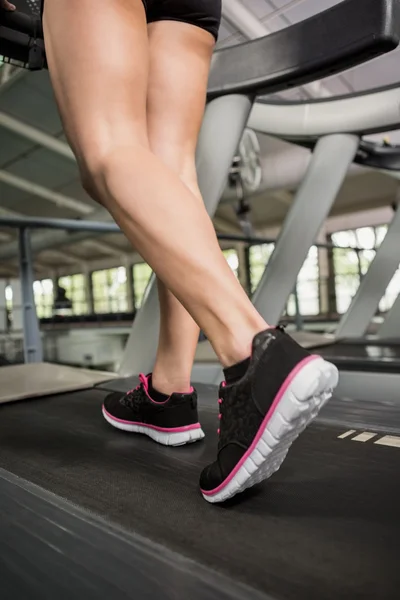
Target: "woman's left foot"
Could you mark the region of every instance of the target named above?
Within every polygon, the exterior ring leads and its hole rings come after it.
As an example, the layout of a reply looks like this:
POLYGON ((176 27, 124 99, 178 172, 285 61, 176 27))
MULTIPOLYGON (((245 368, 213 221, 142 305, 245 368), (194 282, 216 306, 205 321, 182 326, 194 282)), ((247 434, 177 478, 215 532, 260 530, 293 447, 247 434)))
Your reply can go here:
POLYGON ((128 432, 144 434, 160 444, 174 446, 182 445, 204 439, 204 434, 198 419, 197 404, 197 393, 193 387, 189 393, 175 393, 168 397, 162 402, 157 402, 150 397, 149 390, 149 377, 141 374, 139 386, 125 394, 116 392, 108 395, 105 399, 102 410, 105 420, 115 428, 128 432))
POLYGON ((244 377, 231 385, 222 384, 220 390, 220 422, 218 452, 216 461, 204 469, 200 478, 200 486, 203 497, 211 503, 223 502, 237 494, 269 477, 278 470, 285 458, 292 443, 312 420, 330 397, 338 382, 338 372, 336 367, 318 356, 311 355, 278 327, 264 331, 254 338, 252 355, 248 369, 244 377))

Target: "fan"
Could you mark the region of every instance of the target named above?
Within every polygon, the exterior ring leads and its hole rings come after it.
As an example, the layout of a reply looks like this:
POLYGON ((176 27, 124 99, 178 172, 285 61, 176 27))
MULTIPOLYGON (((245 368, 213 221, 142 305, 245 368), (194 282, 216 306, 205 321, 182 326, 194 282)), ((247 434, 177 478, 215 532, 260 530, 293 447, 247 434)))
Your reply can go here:
POLYGON ((247 237, 254 237, 254 230, 250 218, 251 208, 248 196, 255 193, 259 189, 262 179, 262 170, 260 158, 260 148, 256 133, 250 129, 246 129, 240 142, 237 154, 234 158, 229 177, 229 185, 235 188, 238 202, 235 211, 238 220, 243 233, 247 237))
POLYGON ((251 129, 247 128, 245 130, 240 143, 238 152, 240 160, 239 165, 240 176, 242 181, 243 186, 247 192, 254 193, 259 189, 262 181, 262 168, 260 158, 260 147, 256 133, 251 129))

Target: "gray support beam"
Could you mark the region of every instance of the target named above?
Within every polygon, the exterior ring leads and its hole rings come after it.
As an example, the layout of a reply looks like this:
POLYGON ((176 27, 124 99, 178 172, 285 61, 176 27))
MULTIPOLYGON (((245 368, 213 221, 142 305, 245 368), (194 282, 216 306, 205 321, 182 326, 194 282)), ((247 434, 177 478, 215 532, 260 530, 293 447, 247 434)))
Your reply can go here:
MULTIPOLYGON (((74 244, 87 240, 92 237, 97 237, 99 233, 118 232, 119 230, 115 223, 105 222, 105 218, 111 219, 108 212, 104 209, 100 209, 93 212, 86 217, 84 221, 67 219, 46 219, 23 217, 17 217, 11 221, 8 220, 9 226, 13 227, 18 224, 21 226, 34 227, 40 227, 40 221, 43 228, 54 228, 56 227, 64 231, 54 231, 35 233, 31 237, 31 247, 35 256, 42 251, 52 248, 70 244, 74 244), (99 222, 103 222, 104 226, 101 232, 97 226, 99 222), (97 222, 90 231, 89 221, 97 222), (72 229, 78 232, 73 233, 72 229)), ((18 241, 14 241, 0 246, 0 260, 5 260, 14 258, 18 253, 18 241)), ((7 220, 2 220, 3 225, 8 227, 7 220)))
POLYGON ((41 338, 38 320, 37 318, 34 297, 33 286, 34 280, 32 258, 30 243, 30 234, 29 230, 24 228, 20 230, 19 234, 20 262, 20 276, 22 292, 23 325, 24 339, 24 355, 25 363, 43 362, 43 354, 41 338))
MULTIPOLYGON (((212 216, 215 212, 226 185, 229 172, 233 159, 250 114, 252 106, 252 100, 245 96, 235 95, 220 98, 212 101, 207 106, 199 139, 196 158, 199 184, 208 214, 212 216)), ((129 376, 140 371, 148 372, 152 370, 156 354, 159 329, 159 311, 157 290, 154 277, 148 287, 142 306, 135 319, 120 368, 120 376, 129 376)))
POLYGON ((400 339, 400 294, 394 303, 392 307, 386 316, 384 321, 378 331, 378 338, 392 338, 400 339))
POLYGON ((1 277, 0 282, 0 333, 3 333, 7 331, 7 314, 6 297, 6 293, 7 281, 1 277))
POLYGON ((33 142, 72 161, 75 162, 75 157, 69 145, 61 140, 10 116, 4 112, 0 112, 0 127, 5 128, 22 137, 33 142))
MULTIPOLYGON (((63 246, 70 244, 75 244, 93 237, 99 236, 99 231, 81 231, 77 233, 71 233, 67 231, 50 231, 52 232, 41 233, 43 234, 37 233, 32 236, 32 251, 36 255, 42 251, 63 246)), ((14 258, 18 252, 18 242, 13 241, 11 242, 0 246, 0 260, 5 261, 14 258)))
POLYGON ((288 299, 295 286, 298 274, 307 256, 309 249, 316 240, 318 234, 331 209, 357 151, 359 139, 356 135, 336 134, 320 139, 317 143, 304 180, 296 194, 283 225, 271 258, 268 263, 260 283, 253 297, 256 308, 269 324, 277 324, 284 310, 288 299))
POLYGON ((17 67, 12 67, 8 71, 7 76, 1 79, 0 84, 0 95, 4 94, 4 93, 14 85, 21 79, 25 77, 28 70, 17 67))
POLYGON ((296 330, 299 331, 303 330, 304 326, 300 308, 299 295, 298 296, 297 282, 294 288, 293 293, 293 294, 295 306, 295 320, 296 330))
POLYGON ((249 296, 251 294, 251 290, 250 277, 251 279, 249 256, 249 245, 242 243, 238 243, 235 247, 238 257, 238 277, 239 281, 246 292, 249 296))
MULTIPOLYGON (((107 222, 88 220, 37 217, 21 216, 0 216, 0 226, 14 228, 28 228, 31 230, 35 228, 52 229, 57 229, 71 231, 93 231, 97 233, 122 233, 117 224, 113 222, 107 222)), ((123 251, 119 250, 118 252, 113 248, 115 254, 122 255, 123 251)))
MULTIPOLYGON (((395 213, 386 235, 358 289, 347 312, 341 319, 336 332, 336 337, 360 337, 365 334, 369 325, 377 310, 379 303, 396 271, 399 267, 400 255, 399 241, 400 237, 400 208, 395 213)), ((383 331, 387 331, 387 327, 383 331)))
MULTIPOLYGON (((319 309, 321 314, 328 314, 329 310, 329 292, 328 288, 329 272, 329 263, 328 254, 329 252, 328 248, 324 248, 318 247, 318 261, 319 283, 319 309)), ((322 228, 317 241, 322 244, 326 244, 328 240, 325 232, 325 228, 322 228)))
POLYGON ((83 202, 56 192, 50 189, 15 175, 7 171, 0 169, 0 182, 1 182, 7 185, 28 193, 32 196, 36 196, 52 203, 59 207, 67 208, 67 209, 78 212, 79 214, 88 215, 93 213, 93 207, 89 204, 83 202))
POLYGON ((129 260, 125 261, 126 275, 126 285, 127 307, 127 312, 134 312, 135 308, 134 287, 133 267, 133 263, 129 260))
POLYGON ((88 314, 94 314, 95 311, 94 308, 93 281, 92 280, 92 270, 86 264, 82 269, 82 273, 84 276, 84 280, 85 300, 88 306, 88 314))

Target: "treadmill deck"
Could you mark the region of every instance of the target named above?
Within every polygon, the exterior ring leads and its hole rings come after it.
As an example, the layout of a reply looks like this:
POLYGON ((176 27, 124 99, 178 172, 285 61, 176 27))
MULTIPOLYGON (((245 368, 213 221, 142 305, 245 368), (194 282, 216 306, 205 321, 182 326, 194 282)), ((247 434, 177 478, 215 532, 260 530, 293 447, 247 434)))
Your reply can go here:
MULTIPOLYGON (((128 434, 112 429, 102 418, 100 409, 106 390, 97 389, 0 406, 0 468, 31 482, 129 533, 138 534, 230 579, 278 600, 357 598, 399 599, 398 543, 400 532, 400 519, 398 511, 400 448, 375 444, 385 433, 381 428, 374 438, 364 444, 353 440, 359 431, 343 439, 339 438, 350 426, 331 422, 328 413, 306 431, 294 445, 281 470, 269 480, 223 506, 208 505, 201 497, 198 488, 198 478, 201 468, 214 458, 217 441, 216 390, 204 385, 200 394, 200 416, 206 436, 205 441, 179 448, 161 447, 143 436, 128 434)), ((400 409, 393 407, 391 434, 400 423, 400 409)), ((0 535, 0 555, 10 556, 10 548, 0 535)), ((168 583, 178 589, 176 598, 181 598, 178 582, 168 583)))
POLYGON ((324 358, 333 362, 340 370, 369 371, 384 373, 389 373, 400 374, 400 342, 392 343, 379 340, 375 342, 371 340, 343 340, 321 347, 315 348, 315 352, 324 358))

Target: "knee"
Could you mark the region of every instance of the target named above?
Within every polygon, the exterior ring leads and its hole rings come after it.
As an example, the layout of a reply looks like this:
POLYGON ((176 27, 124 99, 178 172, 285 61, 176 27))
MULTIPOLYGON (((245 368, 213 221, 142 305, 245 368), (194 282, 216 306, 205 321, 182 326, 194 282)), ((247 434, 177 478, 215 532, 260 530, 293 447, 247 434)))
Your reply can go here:
POLYGON ((99 144, 93 144, 90 149, 82 154, 78 161, 79 168, 82 186, 89 195, 97 201, 104 205, 104 198, 108 196, 113 185, 113 181, 117 178, 127 176, 127 170, 131 176, 136 169, 140 169, 141 159, 141 154, 145 148, 145 144, 132 142, 128 145, 115 143, 106 146, 99 144))
POLYGON ((86 160, 84 164, 79 164, 80 179, 83 188, 89 196, 97 202, 101 202, 100 196, 98 193, 98 184, 97 186, 98 177, 96 174, 97 170, 92 169, 91 165, 88 165, 86 160))
POLYGON ((80 150, 77 154, 77 160, 82 187, 92 198, 100 202, 102 194, 100 194, 102 176, 106 168, 107 161, 107 157, 110 151, 109 147, 105 147, 101 144, 94 142, 80 150))

